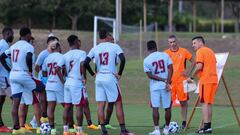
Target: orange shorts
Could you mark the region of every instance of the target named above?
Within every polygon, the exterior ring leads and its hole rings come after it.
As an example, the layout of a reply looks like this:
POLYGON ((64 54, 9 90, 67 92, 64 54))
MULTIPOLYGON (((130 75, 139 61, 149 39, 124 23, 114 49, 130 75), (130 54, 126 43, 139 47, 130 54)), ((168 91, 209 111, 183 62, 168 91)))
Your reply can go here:
POLYGON ((215 95, 216 93, 217 87, 217 83, 208 83, 204 84, 200 83, 199 87, 199 91, 200 101, 202 103, 206 103, 213 104, 215 95))
POLYGON ((182 82, 178 82, 176 83, 172 83, 171 87, 172 85, 172 94, 171 92, 172 96, 172 101, 175 101, 177 99, 180 101, 187 101, 189 98, 188 93, 184 93, 184 87, 182 82))

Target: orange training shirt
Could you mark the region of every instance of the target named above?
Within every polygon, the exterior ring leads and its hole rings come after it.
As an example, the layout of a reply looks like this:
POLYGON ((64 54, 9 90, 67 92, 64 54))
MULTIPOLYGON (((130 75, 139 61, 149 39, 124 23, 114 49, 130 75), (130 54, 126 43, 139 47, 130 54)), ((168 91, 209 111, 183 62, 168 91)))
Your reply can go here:
POLYGON ((203 69, 198 73, 199 79, 202 84, 209 83, 218 83, 217 73, 216 64, 216 58, 214 52, 209 48, 204 46, 204 47, 198 49, 196 53, 196 62, 198 63, 202 63, 203 65, 203 69))
POLYGON ((186 67, 186 60, 190 60, 192 57, 192 55, 187 49, 179 47, 177 51, 172 51, 169 49, 165 51, 171 58, 173 62, 173 71, 172 82, 183 82, 181 81, 186 80, 186 77, 182 76, 182 73, 185 71, 186 67))

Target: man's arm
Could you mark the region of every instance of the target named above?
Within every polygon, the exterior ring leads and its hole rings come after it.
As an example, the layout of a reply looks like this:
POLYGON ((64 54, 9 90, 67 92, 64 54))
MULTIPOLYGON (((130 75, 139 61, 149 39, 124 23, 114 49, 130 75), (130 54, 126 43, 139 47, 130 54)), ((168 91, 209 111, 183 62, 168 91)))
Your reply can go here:
POLYGON ((118 75, 121 76, 125 66, 125 61, 126 63, 125 57, 123 53, 121 53, 120 55, 119 53, 120 65, 118 75))
POLYGON ((169 66, 168 64, 168 73, 167 84, 171 84, 172 77, 173 71, 173 67, 171 63, 169 66))
POLYGON ((92 76, 96 75, 95 74, 92 69, 90 65, 89 64, 91 60, 89 57, 87 57, 84 62, 84 66, 88 71, 91 75, 92 76))
POLYGON ((189 60, 191 63, 191 64, 188 70, 186 69, 184 73, 184 76, 190 76, 193 70, 196 63, 195 62, 193 58, 193 57, 189 60))
POLYGON ((11 71, 11 69, 7 64, 6 60, 5 59, 9 57, 4 53, 2 53, 2 55, 0 57, 0 61, 4 68, 9 72, 11 71))
POLYGON ((63 84, 64 84, 64 80, 62 72, 62 68, 58 66, 57 67, 55 70, 59 78, 62 83, 63 84))
POLYGON ((189 78, 193 79, 194 79, 194 78, 198 73, 198 72, 202 70, 203 66, 203 63, 197 63, 191 77, 189 78))
POLYGON ((41 68, 42 67, 36 64, 34 69, 38 74, 39 72, 41 68))
POLYGON ((28 52, 26 58, 26 63, 28 67, 30 73, 32 73, 32 55, 34 55, 30 52, 28 52))
POLYGON ((83 77, 83 83, 86 84, 87 77, 86 76, 86 68, 84 67, 84 63, 83 60, 80 64, 80 70, 83 77))
POLYGON ((146 72, 147 75, 149 79, 153 79, 153 80, 166 82, 167 80, 157 76, 154 75, 153 76, 151 72, 146 72))

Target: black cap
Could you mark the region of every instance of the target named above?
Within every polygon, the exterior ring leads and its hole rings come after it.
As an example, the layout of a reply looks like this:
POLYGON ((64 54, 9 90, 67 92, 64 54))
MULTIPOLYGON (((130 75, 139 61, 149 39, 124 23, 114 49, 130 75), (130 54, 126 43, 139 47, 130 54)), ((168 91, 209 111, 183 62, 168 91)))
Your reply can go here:
POLYGON ((26 34, 31 34, 31 30, 27 27, 24 27, 20 29, 20 36, 22 37, 28 35, 26 34))

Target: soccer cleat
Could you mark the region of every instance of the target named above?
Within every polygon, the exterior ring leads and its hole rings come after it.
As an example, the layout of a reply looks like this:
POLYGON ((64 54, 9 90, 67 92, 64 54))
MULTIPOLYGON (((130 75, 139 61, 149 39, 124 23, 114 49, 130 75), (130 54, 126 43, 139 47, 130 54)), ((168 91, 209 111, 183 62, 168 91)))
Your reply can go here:
POLYGON ((89 135, 87 133, 83 132, 77 132, 76 135, 89 135))
POLYGON ((160 130, 154 130, 154 131, 149 133, 149 135, 161 135, 160 130))
POLYGON ((51 135, 56 135, 57 133, 56 129, 51 129, 51 135))
POLYGON ((13 131, 6 126, 4 125, 0 127, 0 132, 10 132, 13 131))
POLYGON ((86 127, 89 129, 97 130, 101 129, 97 126, 93 124, 90 125, 86 127))
POLYGON ((164 127, 163 131, 163 135, 169 135, 169 129, 165 127, 164 127))
POLYGON ((36 129, 38 126, 36 121, 31 121, 30 124, 33 129, 36 129))
POLYGON ((114 130, 118 128, 114 127, 109 124, 108 124, 104 126, 108 129, 114 129, 114 130))
POLYGON ((17 129, 13 129, 12 131, 12 134, 25 134, 25 128, 21 127, 22 128, 15 130, 17 129))
POLYGON ((33 130, 33 127, 32 126, 28 124, 24 124, 24 126, 26 130, 31 130, 29 131, 33 130))
POLYGON ((48 123, 48 118, 46 117, 41 117, 40 119, 41 123, 48 123))
POLYGON ((196 130, 196 133, 201 134, 211 134, 212 132, 212 128, 209 128, 205 130, 203 127, 201 130, 200 128, 197 132, 196 130))
POLYGON ((186 125, 184 124, 182 124, 181 128, 183 131, 186 127, 186 125))
POLYGON ((40 127, 37 127, 36 130, 36 134, 40 134, 40 127))
POLYGON ((77 133, 76 129, 71 128, 70 130, 69 128, 69 134, 67 135, 75 135, 76 131, 77 133))
POLYGON ((135 133, 127 131, 126 129, 125 131, 121 131, 120 135, 135 135, 135 133))
POLYGON ((101 129, 101 125, 98 125, 98 129, 101 129))

